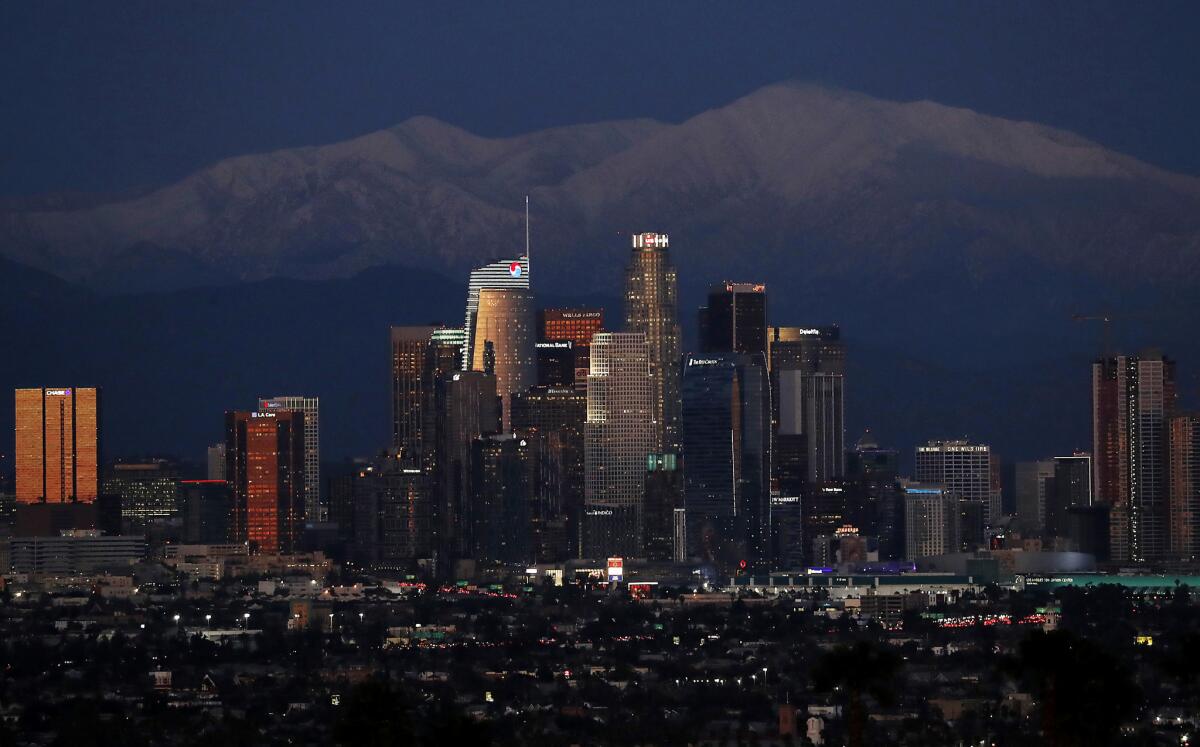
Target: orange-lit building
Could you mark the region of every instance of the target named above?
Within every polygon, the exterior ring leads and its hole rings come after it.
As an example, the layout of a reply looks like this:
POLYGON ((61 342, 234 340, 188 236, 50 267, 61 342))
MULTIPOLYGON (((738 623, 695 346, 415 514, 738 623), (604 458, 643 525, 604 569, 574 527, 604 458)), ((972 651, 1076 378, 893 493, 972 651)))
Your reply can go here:
POLYGON ((304 523, 304 416, 302 411, 238 411, 226 413, 226 472, 233 497, 232 541, 249 543, 253 551, 267 554, 295 552, 304 523))
POLYGON ((590 365, 590 347, 593 335, 604 330, 603 309, 569 308, 546 308, 538 312, 539 342, 572 341, 575 361, 575 381, 578 388, 585 388, 590 365))
POLYGON ((90 503, 96 500, 99 488, 100 437, 99 430, 99 390, 95 388, 33 388, 15 390, 16 493, 18 503, 62 503, 75 502, 90 503))

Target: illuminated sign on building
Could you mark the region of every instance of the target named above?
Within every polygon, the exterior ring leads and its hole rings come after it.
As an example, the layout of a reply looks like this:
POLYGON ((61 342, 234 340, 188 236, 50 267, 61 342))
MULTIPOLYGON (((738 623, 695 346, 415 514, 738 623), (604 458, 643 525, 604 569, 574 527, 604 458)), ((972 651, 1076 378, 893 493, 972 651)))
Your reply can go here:
POLYGON ((623 577, 623 558, 619 557, 609 557, 607 563, 607 567, 608 577, 610 581, 620 581, 623 577))
POLYGON ((718 359, 708 359, 688 358, 688 365, 703 366, 716 365, 722 362, 718 359))
POLYGON ((514 278, 520 278, 522 274, 522 267, 519 261, 513 261, 509 266, 509 274, 514 278))
POLYGON ((573 345, 572 341, 559 341, 539 342, 535 344, 535 347, 539 349, 571 349, 573 345))
POLYGON ((262 412, 256 411, 251 413, 251 418, 272 418, 276 417, 276 413, 272 412, 262 412))
POLYGON ((632 237, 633 247, 642 249, 663 248, 667 248, 669 244, 669 239, 668 234, 646 233, 636 234, 632 237))
POLYGON ((45 392, 46 396, 71 396, 71 389, 47 389, 45 392))
POLYGON ((560 312, 560 318, 565 319, 597 319, 602 317, 602 312, 598 310, 596 311, 586 311, 582 312, 568 311, 564 311, 560 312))

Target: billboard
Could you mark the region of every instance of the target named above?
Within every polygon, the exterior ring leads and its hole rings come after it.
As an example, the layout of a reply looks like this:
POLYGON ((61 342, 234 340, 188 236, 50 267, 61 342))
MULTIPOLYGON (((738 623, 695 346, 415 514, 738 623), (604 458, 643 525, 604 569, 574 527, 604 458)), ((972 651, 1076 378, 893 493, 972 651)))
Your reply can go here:
POLYGON ((608 577, 609 581, 621 581, 623 577, 623 558, 617 557, 609 557, 607 563, 608 577))

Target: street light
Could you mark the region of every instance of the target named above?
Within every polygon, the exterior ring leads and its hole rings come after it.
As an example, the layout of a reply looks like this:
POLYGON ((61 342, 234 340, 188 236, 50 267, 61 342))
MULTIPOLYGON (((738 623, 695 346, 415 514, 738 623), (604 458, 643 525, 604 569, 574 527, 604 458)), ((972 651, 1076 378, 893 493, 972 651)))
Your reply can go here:
POLYGON ((243 629, 248 631, 248 623, 250 616, 250 612, 245 612, 243 615, 243 629))
POLYGON ((206 614, 205 617, 206 623, 206 627, 211 627, 211 621, 212 615, 210 614, 206 614))
POLYGON ((330 632, 332 633, 334 629, 334 613, 330 613, 329 615, 330 623, 330 632))

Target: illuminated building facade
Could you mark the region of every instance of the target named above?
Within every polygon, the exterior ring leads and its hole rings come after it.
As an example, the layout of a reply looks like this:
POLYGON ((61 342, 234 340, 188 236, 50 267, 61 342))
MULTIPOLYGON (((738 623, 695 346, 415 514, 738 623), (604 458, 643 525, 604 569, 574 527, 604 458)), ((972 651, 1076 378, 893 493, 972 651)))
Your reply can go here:
POLYGON ((428 382, 424 375, 431 336, 439 328, 435 326, 393 326, 390 330, 392 429, 392 450, 410 465, 419 463, 423 439, 428 382))
POLYGON ((1168 466, 1168 423, 1176 407, 1175 363, 1155 350, 1137 356, 1119 356, 1102 359, 1093 363, 1093 453, 1097 502, 1109 507, 1110 559, 1116 563, 1139 563, 1164 559, 1169 553, 1168 466))
POLYGON ((33 388, 15 390, 15 447, 16 494, 18 503, 60 503, 75 502, 90 503, 95 501, 99 490, 100 431, 99 426, 100 396, 97 388, 33 388))
POLYGON ((981 501, 983 508, 983 519, 986 526, 995 526, 1001 517, 1000 488, 995 478, 997 473, 993 466, 993 456, 990 446, 970 443, 963 440, 948 441, 932 441, 916 448, 916 479, 921 482, 941 485, 965 501, 981 501))
POLYGON ((648 347, 652 405, 651 418, 655 432, 655 453, 678 453, 680 445, 679 429, 680 407, 680 331, 677 314, 677 273, 670 261, 668 235, 642 232, 633 236, 631 260, 625 274, 624 291, 624 330, 629 333, 639 333, 644 336, 648 347))
POLYGON ((478 295, 478 306, 473 333, 475 344, 471 370, 485 371, 489 362, 486 355, 489 349, 495 358, 491 362, 496 380, 497 390, 502 402, 502 427, 505 432, 511 432, 511 397, 513 393, 524 391, 535 384, 537 375, 535 352, 535 319, 533 294, 527 289, 505 289, 484 287, 480 289, 478 295))
POLYGON ((295 552, 304 521, 304 415, 302 411, 284 410, 280 411, 239 411, 226 413, 226 442, 227 474, 234 501, 231 539, 235 542, 248 543, 254 551, 266 554, 295 552))
MULTIPOLYGON (((770 327, 767 334, 768 364, 771 379, 773 415, 777 452, 792 457, 779 463, 790 471, 788 475, 778 474, 780 478, 794 479, 801 475, 811 484, 840 479, 845 475, 845 351, 838 326, 823 327, 770 327)), ((786 490, 793 493, 801 488, 797 484, 787 484, 786 490)))
POLYGON ((943 486, 909 483, 903 485, 905 516, 906 557, 910 559, 959 552, 961 523, 959 499, 955 492, 943 486))
POLYGON ((589 368, 591 339, 595 333, 603 331, 604 323, 603 309, 569 308, 551 308, 538 311, 539 335, 539 342, 549 342, 570 341, 574 352, 575 370, 574 380, 576 388, 585 388, 589 368))
POLYGON ((110 467, 103 482, 104 494, 119 496, 121 515, 123 519, 139 522, 174 516, 179 513, 179 491, 178 480, 180 476, 178 466, 167 460, 158 459, 139 462, 118 462, 110 467))
POLYGON ((304 412, 304 460, 305 478, 304 489, 305 519, 311 522, 323 521, 327 518, 325 508, 321 499, 320 454, 319 398, 298 396, 278 396, 270 398, 259 398, 259 409, 268 411, 283 409, 304 412))
POLYGON ((654 453, 659 433, 653 418, 655 384, 651 377, 650 347, 643 333, 605 333, 594 335, 587 389, 587 419, 585 425, 584 557, 641 556, 644 544, 642 514, 647 458, 654 453))
POLYGON ((1200 413, 1178 414, 1170 420, 1169 429, 1170 455, 1170 550, 1172 557, 1186 561, 1192 561, 1200 557, 1200 413))
POLYGON ((465 318, 464 323, 464 336, 462 352, 462 370, 482 370, 482 366, 474 362, 482 357, 483 339, 476 336, 476 324, 480 301, 480 291, 485 288, 498 289, 530 289, 530 265, 528 256, 522 256, 517 258, 497 260, 472 271, 469 276, 465 318))

